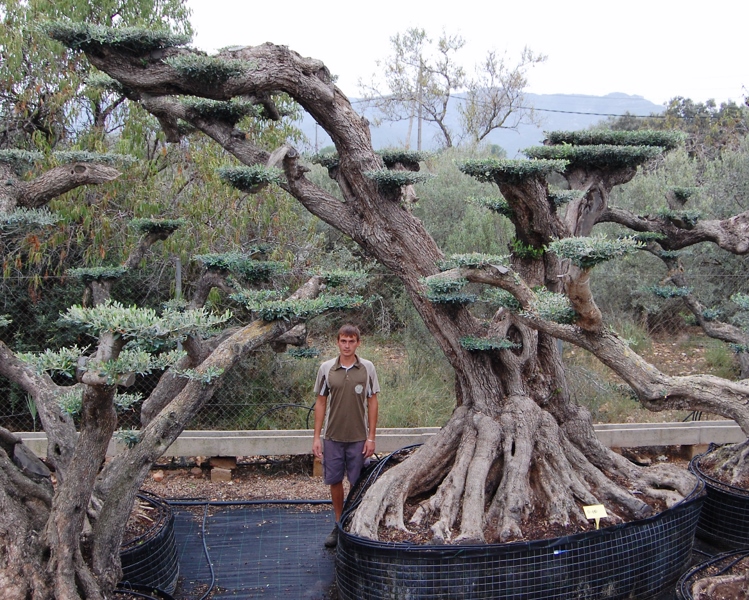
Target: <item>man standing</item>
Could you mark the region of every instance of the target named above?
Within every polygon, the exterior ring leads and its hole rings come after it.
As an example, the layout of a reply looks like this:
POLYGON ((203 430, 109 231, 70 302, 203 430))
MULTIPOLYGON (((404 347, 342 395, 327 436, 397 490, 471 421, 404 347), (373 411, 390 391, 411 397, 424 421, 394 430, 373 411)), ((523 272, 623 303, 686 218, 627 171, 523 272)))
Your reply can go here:
POLYGON ((355 484, 366 460, 374 454, 378 406, 377 394, 380 390, 376 372, 373 363, 357 356, 356 351, 361 342, 359 329, 353 325, 344 325, 338 330, 337 342, 339 356, 323 363, 319 369, 314 389, 316 395, 314 433, 312 450, 315 457, 323 459, 324 482, 330 487, 336 525, 325 541, 325 546, 331 548, 337 545, 338 527, 344 504, 343 478, 345 473, 351 485, 355 484))

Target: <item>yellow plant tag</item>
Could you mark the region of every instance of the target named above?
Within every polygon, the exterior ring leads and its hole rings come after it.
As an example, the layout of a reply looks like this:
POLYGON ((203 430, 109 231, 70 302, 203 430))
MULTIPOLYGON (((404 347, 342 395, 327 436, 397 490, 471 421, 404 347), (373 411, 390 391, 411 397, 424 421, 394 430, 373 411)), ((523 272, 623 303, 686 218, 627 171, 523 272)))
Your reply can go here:
POLYGON ((596 529, 599 529, 599 523, 601 518, 607 518, 608 516, 606 510, 604 506, 599 504, 600 505, 596 505, 584 506, 583 508, 585 515, 588 520, 595 519, 596 529))

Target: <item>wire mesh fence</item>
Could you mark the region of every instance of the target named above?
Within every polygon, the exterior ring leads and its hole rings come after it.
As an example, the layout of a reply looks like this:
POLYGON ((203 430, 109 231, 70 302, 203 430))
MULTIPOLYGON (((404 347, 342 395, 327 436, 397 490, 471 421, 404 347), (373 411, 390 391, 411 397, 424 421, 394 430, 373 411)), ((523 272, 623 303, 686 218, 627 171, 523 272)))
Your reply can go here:
MULTIPOLYGON (((312 427, 310 415, 313 402, 312 386, 318 364, 318 358, 299 356, 265 347, 245 358, 226 375, 214 394, 189 426, 193 429, 219 430, 268 429, 295 429, 312 427)), ((54 278, 38 286, 31 286, 29 281, 0 282, 2 296, 0 314, 10 317, 11 324, 0 329, 0 339, 15 352, 42 352, 76 344, 80 347, 91 345, 94 339, 59 323, 60 313, 74 303, 81 304, 86 288, 77 281, 54 278)), ((42 429, 33 401, 20 387, 0 376, 0 426, 12 431, 37 431, 42 429)), ((111 295, 126 304, 158 308, 172 296, 172 287, 168 281, 150 285, 135 285, 139 280, 135 274, 128 282, 119 283, 111 295)), ((123 429, 139 428, 141 402, 153 391, 163 372, 155 373, 137 376, 133 385, 119 391, 140 396, 142 400, 119 415, 119 427, 123 429)), ((55 376, 56 384, 73 384, 73 380, 55 376)))

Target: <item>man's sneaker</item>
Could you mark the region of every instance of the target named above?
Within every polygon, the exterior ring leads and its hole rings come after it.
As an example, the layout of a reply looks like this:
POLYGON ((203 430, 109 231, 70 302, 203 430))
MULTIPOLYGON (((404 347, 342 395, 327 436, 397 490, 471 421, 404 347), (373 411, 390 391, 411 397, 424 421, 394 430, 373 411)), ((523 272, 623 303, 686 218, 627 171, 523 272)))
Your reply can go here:
POLYGON ((328 548, 333 548, 337 546, 338 538, 338 526, 336 525, 329 535, 326 538, 324 542, 324 546, 328 548))

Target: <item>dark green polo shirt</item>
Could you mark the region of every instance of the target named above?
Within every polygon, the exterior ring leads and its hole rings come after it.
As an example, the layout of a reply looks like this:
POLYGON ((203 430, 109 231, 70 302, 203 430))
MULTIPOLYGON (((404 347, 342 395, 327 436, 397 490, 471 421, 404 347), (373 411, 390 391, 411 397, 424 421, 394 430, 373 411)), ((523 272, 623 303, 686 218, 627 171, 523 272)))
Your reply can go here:
POLYGON ((340 365, 340 357, 324 362, 320 367, 315 385, 315 393, 328 397, 323 434, 324 439, 342 442, 355 442, 367 439, 368 431, 368 398, 380 391, 377 375, 373 363, 365 359, 360 359, 357 355, 355 364, 349 370, 340 365))

